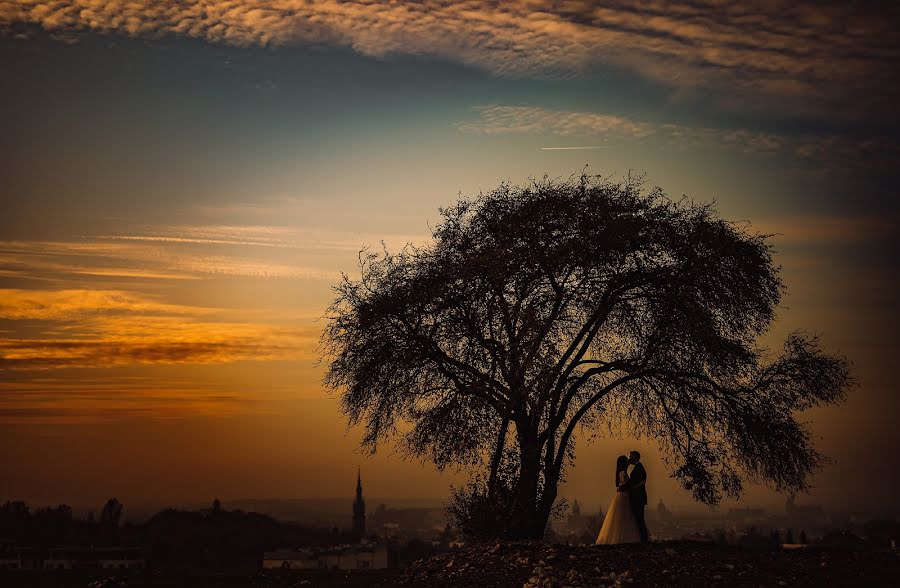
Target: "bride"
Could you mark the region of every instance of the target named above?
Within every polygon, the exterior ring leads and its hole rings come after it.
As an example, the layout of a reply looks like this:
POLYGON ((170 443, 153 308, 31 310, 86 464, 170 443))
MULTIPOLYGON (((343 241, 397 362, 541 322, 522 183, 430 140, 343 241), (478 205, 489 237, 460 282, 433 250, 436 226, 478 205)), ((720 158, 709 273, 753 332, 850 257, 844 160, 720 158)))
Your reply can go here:
POLYGON ((618 457, 616 464, 616 483, 617 491, 607 512, 601 529, 595 543, 604 545, 626 543, 640 542, 640 535, 636 521, 632 512, 628 490, 629 477, 627 471, 629 460, 625 455, 618 457))

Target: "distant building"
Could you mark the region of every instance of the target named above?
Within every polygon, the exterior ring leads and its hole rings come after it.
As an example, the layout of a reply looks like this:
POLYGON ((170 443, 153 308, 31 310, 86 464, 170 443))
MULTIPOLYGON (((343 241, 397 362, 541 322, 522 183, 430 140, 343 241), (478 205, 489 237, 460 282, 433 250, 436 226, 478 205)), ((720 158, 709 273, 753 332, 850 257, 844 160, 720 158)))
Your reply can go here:
POLYGON ((292 550, 279 550, 264 553, 263 562, 263 569, 294 569, 301 570, 324 569, 354 570, 361 569, 384 569, 389 567, 388 546, 383 543, 378 544, 364 543, 355 545, 346 545, 323 548, 315 548, 292 550))
POLYGON ((145 565, 142 548, 138 547, 94 547, 73 546, 42 549, 27 547, 16 547, 4 554, 0 561, 0 569, 35 570, 39 569, 56 570, 88 569, 125 570, 143 569, 145 565))
POLYGON ((697 532, 693 533, 689 534, 682 537, 682 540, 686 541, 702 543, 712 543, 715 541, 711 535, 697 532))
POLYGON ((823 510, 821 506, 815 505, 803 506, 795 504, 795 499, 792 494, 786 501, 785 510, 787 515, 794 517, 798 516, 803 517, 809 517, 813 516, 818 517, 823 515, 823 510))
POLYGON ((766 511, 761 508, 730 508, 726 516, 726 519, 737 524, 744 524, 749 525, 756 524, 765 520, 767 516, 766 511))
POLYGON ((430 541, 439 537, 444 531, 447 525, 446 515, 442 508, 434 507, 390 508, 383 504, 379 504, 366 518, 366 527, 369 538, 373 533, 379 536, 406 540, 415 538, 425 541, 430 541))
POLYGON ((32 570, 38 570, 42 568, 44 560, 47 554, 44 550, 40 550, 32 547, 20 546, 11 546, 5 551, 2 562, 3 569, 32 570))
POLYGON ((828 528, 833 526, 831 518, 820 505, 799 505, 795 503, 794 496, 790 496, 787 500, 785 506, 784 525, 788 527, 795 527, 809 531, 817 535, 824 532, 828 528))
POLYGON ((0 539, 0 570, 7 569, 20 569, 20 559, 14 551, 15 543, 14 541, 0 539))
POLYGON ((580 543, 593 542, 602 525, 603 519, 603 515, 602 510, 595 514, 583 514, 580 504, 576 498, 573 502, 570 513, 566 519, 563 534, 567 542, 580 543))
POLYGON ((672 515, 671 511, 667 508, 662 499, 660 499, 656 509, 657 518, 661 521, 669 521, 672 519, 672 515))
POLYGON ((361 478, 361 474, 358 469, 358 476, 355 499, 353 503, 352 526, 353 536, 358 539, 362 539, 365 535, 366 529, 366 525, 365 504, 362 493, 361 478))

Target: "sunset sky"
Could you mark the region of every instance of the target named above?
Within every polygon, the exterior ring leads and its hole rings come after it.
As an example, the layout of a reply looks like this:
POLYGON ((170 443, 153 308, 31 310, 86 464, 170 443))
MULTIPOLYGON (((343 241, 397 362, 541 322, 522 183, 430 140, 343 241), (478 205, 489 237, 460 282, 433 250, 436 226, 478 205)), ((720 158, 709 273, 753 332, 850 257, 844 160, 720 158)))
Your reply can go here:
MULTIPOLYGON (((788 293, 767 343, 775 346, 795 328, 818 332, 825 346, 851 358, 861 385, 844 406, 808 413, 820 449, 836 460, 816 478, 814 494, 797 500, 900 509, 900 400, 896 372, 900 348, 900 45, 897 8, 814 2, 578 2, 209 0, 198 2, 128 2, 116 0, 0 0, 0 500, 96 505, 113 495, 126 504, 163 504, 249 497, 351 497, 360 465, 367 496, 442 498, 463 476, 405 460, 385 449, 372 459, 356 451, 360 433, 347 425, 320 384, 317 345, 324 312, 342 271, 354 276, 361 247, 426 242, 442 205, 500 184, 548 175, 645 173, 648 186, 698 201, 715 201, 721 214, 772 234, 788 293)), ((651 447, 636 439, 582 441, 562 494, 606 507, 614 456, 635 447, 645 450, 651 502, 688 505, 651 447)), ((768 491, 751 489, 748 502, 784 501, 768 491)))

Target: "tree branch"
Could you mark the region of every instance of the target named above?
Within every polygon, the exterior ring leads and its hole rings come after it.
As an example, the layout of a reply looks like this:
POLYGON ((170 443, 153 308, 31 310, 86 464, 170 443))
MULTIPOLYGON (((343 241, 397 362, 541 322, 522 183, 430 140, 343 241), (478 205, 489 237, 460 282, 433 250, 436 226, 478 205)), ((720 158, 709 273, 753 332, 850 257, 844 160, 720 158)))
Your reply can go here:
POLYGON ((560 469, 565 455, 565 449, 576 425, 591 408, 601 399, 616 388, 628 382, 642 377, 651 373, 651 370, 646 370, 633 373, 618 378, 597 392, 586 402, 579 408, 570 420, 560 439, 559 446, 556 457, 554 461, 554 469, 560 469))

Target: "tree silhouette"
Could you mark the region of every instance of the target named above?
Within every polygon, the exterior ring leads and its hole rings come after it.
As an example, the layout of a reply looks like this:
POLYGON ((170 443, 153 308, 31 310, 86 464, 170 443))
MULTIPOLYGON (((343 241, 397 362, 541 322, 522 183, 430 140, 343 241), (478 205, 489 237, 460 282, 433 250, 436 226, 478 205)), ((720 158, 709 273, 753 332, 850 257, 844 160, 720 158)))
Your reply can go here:
POLYGON ((101 510, 100 519, 100 525, 99 534, 104 542, 113 545, 119 543, 119 526, 123 510, 123 505, 115 498, 109 498, 101 510))
POLYGON ((773 546, 779 547, 781 543, 780 534, 778 529, 772 529, 770 533, 770 541, 773 546))
POLYGON ((438 468, 480 464, 487 471, 485 495, 491 497, 503 460, 513 460, 512 515, 505 535, 540 538, 544 532, 565 467, 574 460, 574 435, 579 429, 589 437, 607 430, 656 441, 673 475, 700 501, 711 504, 742 492, 742 479, 767 482, 780 491, 801 491, 824 458, 813 449, 809 432, 794 416, 795 411, 840 401, 852 382, 847 359, 823 352, 817 339, 797 332, 788 337, 780 354, 770 353, 756 342, 773 321, 783 288, 765 236, 718 217, 712 206, 670 201, 661 190, 643 191, 640 180, 630 178, 620 183, 585 176, 565 182, 538 180, 522 188, 506 185, 443 209, 431 243, 423 247, 407 246, 398 253, 365 251, 360 256, 361 279, 342 278, 323 335, 324 356, 329 362, 325 384, 340 394, 341 406, 351 425, 364 425, 363 446, 374 453, 379 442, 400 434, 401 446, 409 455, 432 459, 438 468))
POLYGON ((123 510, 122 504, 115 498, 110 498, 105 504, 101 512, 100 522, 104 527, 117 528, 119 525, 123 510))

